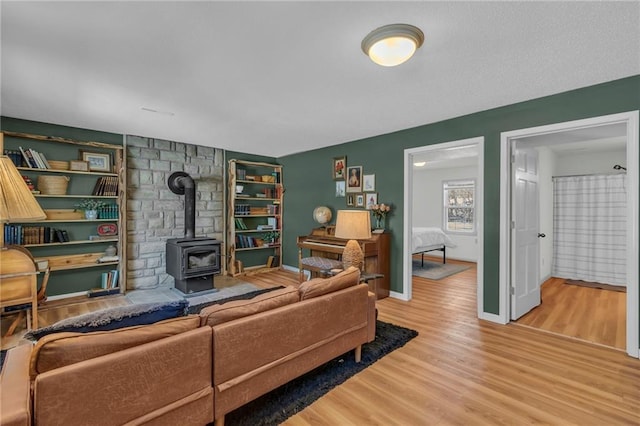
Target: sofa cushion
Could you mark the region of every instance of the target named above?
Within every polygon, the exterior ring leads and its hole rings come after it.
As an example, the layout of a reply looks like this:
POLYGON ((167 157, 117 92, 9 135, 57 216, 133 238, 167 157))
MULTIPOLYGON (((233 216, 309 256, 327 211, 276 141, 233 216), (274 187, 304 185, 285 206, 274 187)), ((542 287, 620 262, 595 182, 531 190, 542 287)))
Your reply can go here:
POLYGON ((45 336, 37 342, 31 355, 30 366, 30 375, 32 379, 41 373, 89 359, 116 352, 129 348, 175 335, 198 328, 200 324, 200 318, 196 315, 190 315, 161 321, 154 324, 134 326, 107 331, 99 331, 86 333, 70 332, 60 332, 45 336))
POLYGON ((349 268, 332 277, 326 278, 316 278, 300 284, 299 288, 300 300, 304 300, 320 296, 358 284, 360 277, 360 270, 354 267, 349 267, 349 268))
POLYGON ((233 320, 287 305, 299 301, 298 290, 294 287, 287 287, 256 296, 252 299, 232 301, 219 305, 212 305, 205 308, 200 312, 201 325, 205 325, 212 326, 233 320))
POLYGON ((34 341, 51 333, 66 332, 86 332, 111 330, 126 327, 149 324, 168 319, 186 315, 186 311, 189 301, 183 300, 160 303, 150 303, 120 306, 96 311, 59 321, 52 325, 28 332, 24 337, 34 341))

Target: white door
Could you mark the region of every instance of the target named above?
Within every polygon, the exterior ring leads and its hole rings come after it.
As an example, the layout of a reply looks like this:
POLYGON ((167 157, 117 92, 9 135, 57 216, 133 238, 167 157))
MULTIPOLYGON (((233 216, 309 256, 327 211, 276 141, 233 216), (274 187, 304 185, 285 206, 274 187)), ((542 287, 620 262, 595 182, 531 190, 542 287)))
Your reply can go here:
POLYGON ((517 319, 540 304, 539 259, 539 198, 538 175, 538 155, 535 149, 519 147, 517 143, 513 143, 512 176, 512 230, 511 234, 512 244, 511 303, 511 320, 517 319))

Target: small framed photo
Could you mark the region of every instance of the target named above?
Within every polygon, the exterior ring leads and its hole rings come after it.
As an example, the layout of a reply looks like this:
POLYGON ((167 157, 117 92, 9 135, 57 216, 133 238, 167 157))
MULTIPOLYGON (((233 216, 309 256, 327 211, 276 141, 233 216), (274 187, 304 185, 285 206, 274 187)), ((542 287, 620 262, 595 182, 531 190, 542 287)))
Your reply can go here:
POLYGON ((89 162, 85 161, 77 160, 71 160, 69 169, 73 171, 89 171, 89 162))
POLYGON ((355 207, 365 207, 365 194, 361 193, 357 193, 356 196, 355 207))
POLYGON ((356 194, 346 194, 346 205, 349 207, 355 207, 355 200, 356 194))
POLYGON ((341 157, 335 157, 333 160, 333 170, 332 172, 334 180, 345 180, 346 167, 346 155, 341 157))
POLYGON ((371 209, 374 205, 378 204, 378 193, 376 192, 368 192, 370 193, 365 193, 366 207, 367 210, 371 210, 371 209))
POLYGON ((98 153, 83 151, 81 151, 82 161, 88 162, 89 170, 90 171, 111 172, 111 158, 110 154, 106 153, 98 153))
POLYGON ((375 177, 374 173, 369 175, 364 175, 363 178, 363 191, 367 192, 370 191, 375 191, 375 177))
POLYGON ((347 180, 347 184, 346 193, 357 193, 362 192, 362 172, 363 166, 348 166, 347 169, 347 174, 346 178, 347 180))
POLYGON ((337 181, 336 184, 336 191, 335 196, 338 197, 345 197, 345 181, 337 181))

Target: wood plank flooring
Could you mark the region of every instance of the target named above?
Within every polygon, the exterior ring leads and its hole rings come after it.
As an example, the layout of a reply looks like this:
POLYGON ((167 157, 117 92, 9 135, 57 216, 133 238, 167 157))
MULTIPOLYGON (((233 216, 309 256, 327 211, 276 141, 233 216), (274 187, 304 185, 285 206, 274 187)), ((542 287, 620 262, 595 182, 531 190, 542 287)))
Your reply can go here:
POLYGON ((289 426, 326 425, 521 425, 525 424, 640 425, 640 360, 630 358, 622 352, 515 325, 499 325, 476 319, 476 267, 436 282, 416 277, 413 282, 414 299, 408 302, 388 298, 378 301, 379 319, 418 330, 419 336, 347 381, 286 422, 289 426))
POLYGON ((624 350, 626 349, 626 293, 622 292, 564 284, 564 278, 549 278, 541 287, 542 304, 516 321, 519 325, 528 326, 571 337, 624 350))
MULTIPOLYGON (((476 319, 476 270, 474 266, 468 270, 438 281, 415 278, 413 283, 414 299, 408 302, 387 298, 378 301, 379 319, 414 329, 421 333, 416 338, 334 389, 306 409, 286 421, 289 426, 348 425, 517 425, 531 424, 576 425, 640 425, 640 362, 619 351, 516 325, 499 325, 476 319)), ((242 278, 259 286, 285 285, 297 281, 297 274, 285 270, 242 278)))

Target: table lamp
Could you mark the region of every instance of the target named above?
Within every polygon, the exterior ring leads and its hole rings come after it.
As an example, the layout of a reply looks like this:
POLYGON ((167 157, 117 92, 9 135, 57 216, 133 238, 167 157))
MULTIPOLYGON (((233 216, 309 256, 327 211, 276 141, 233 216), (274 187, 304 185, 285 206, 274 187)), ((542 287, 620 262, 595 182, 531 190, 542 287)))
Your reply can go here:
MULTIPOLYGON (((39 204, 27 186, 24 180, 11 159, 5 155, 0 155, 0 224, 4 227, 4 224, 9 222, 42 220, 47 217, 39 204)), ((0 233, 0 247, 4 247, 4 228, 0 233)))
POLYGON ((337 215, 335 233, 335 237, 349 240, 344 249, 342 257, 344 270, 353 265, 362 270, 364 256, 357 239, 367 239, 371 238, 370 212, 366 210, 338 210, 337 215))

